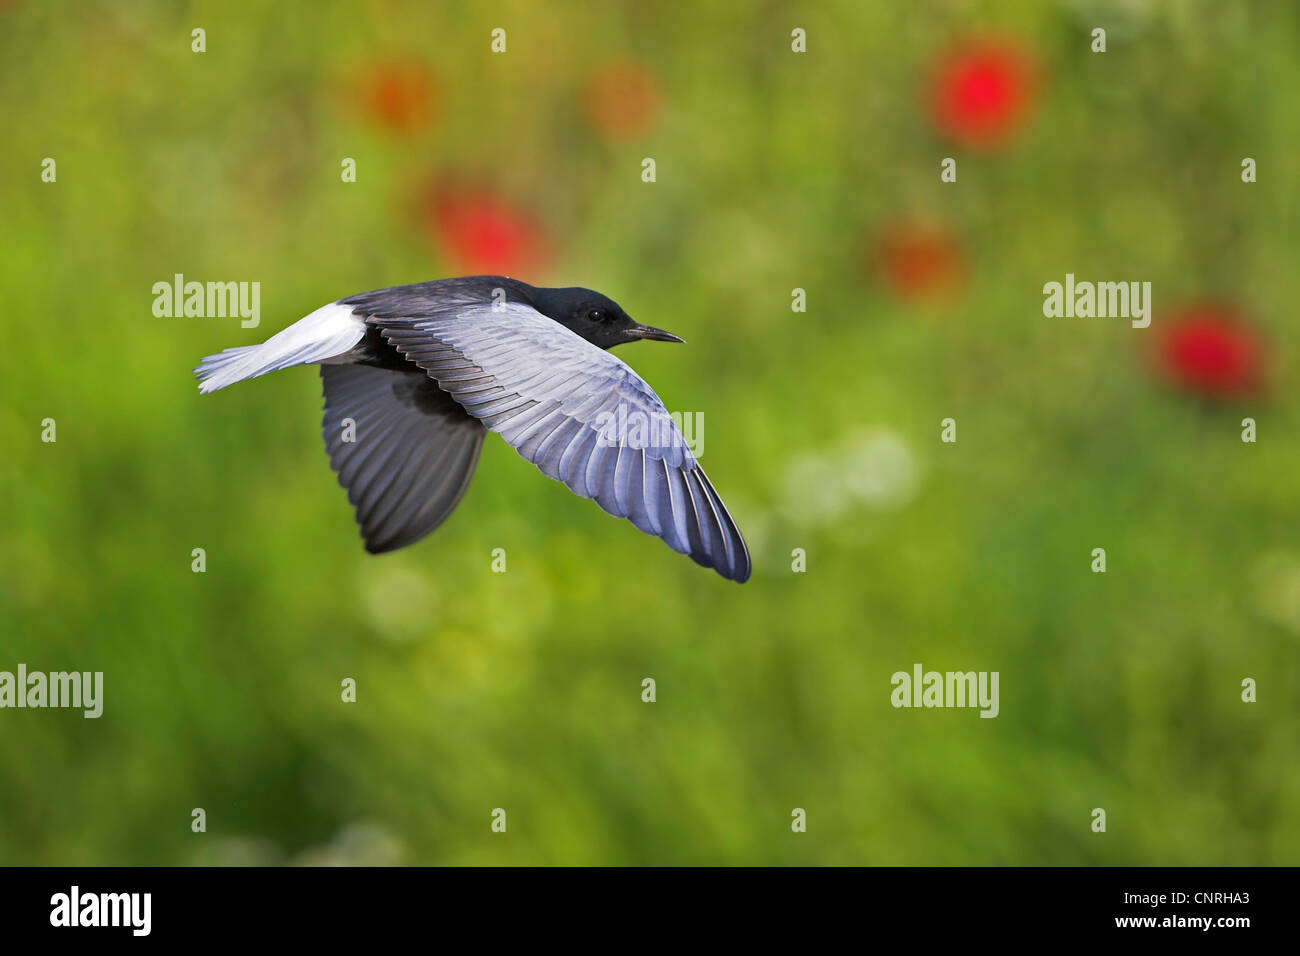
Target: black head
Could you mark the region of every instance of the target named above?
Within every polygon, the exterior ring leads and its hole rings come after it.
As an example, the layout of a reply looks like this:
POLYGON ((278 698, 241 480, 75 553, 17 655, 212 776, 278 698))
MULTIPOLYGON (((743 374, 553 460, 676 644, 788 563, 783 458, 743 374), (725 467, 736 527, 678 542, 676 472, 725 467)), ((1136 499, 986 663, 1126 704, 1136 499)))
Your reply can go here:
POLYGON ((660 341, 679 342, 685 341, 666 331, 637 323, 614 301, 593 290, 577 287, 564 288, 539 288, 532 291, 530 297, 535 308, 598 347, 606 349, 629 342, 648 339, 660 341))

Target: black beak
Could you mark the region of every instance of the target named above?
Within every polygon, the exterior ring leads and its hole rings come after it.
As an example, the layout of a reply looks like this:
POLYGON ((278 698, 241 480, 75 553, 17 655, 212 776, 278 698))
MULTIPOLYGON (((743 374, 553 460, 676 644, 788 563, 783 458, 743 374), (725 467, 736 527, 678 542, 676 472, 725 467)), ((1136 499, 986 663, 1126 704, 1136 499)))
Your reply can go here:
POLYGON ((653 327, 637 324, 623 332, 626 337, 633 340, 640 339, 670 342, 685 344, 685 340, 667 331, 653 327))

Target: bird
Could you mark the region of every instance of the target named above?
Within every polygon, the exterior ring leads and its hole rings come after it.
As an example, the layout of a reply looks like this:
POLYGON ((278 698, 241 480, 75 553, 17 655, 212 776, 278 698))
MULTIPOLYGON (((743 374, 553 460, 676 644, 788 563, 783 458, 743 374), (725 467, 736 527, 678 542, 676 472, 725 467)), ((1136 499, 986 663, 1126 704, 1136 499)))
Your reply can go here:
POLYGON ((424 538, 446 520, 468 490, 487 432, 494 432, 544 474, 727 579, 743 584, 751 574, 750 554, 739 529, 659 397, 639 375, 608 350, 644 340, 685 343, 678 335, 636 322, 611 298, 584 287, 540 288, 506 276, 484 275, 441 279, 363 292, 323 306, 259 344, 230 348, 203 358, 194 371, 203 395, 283 368, 314 364, 320 367, 324 401, 322 432, 330 463, 353 506, 367 552, 392 552, 424 538))

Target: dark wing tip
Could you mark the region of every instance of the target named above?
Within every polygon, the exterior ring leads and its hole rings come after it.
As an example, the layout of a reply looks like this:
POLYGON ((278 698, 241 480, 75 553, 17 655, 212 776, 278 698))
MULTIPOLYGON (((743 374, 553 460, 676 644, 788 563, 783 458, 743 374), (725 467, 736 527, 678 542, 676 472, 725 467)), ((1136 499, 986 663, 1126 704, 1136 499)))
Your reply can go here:
POLYGON ((402 546, 391 543, 387 543, 383 541, 364 540, 364 548, 367 553, 377 555, 397 550, 402 546))
POLYGON ((741 585, 750 579, 752 569, 751 560, 745 543, 733 526, 732 530, 734 534, 731 540, 738 552, 717 554, 714 561, 709 564, 720 576, 741 585))
POLYGON ((698 489, 702 500, 697 500, 694 493, 690 493, 699 531, 699 547, 696 546, 696 536, 692 535, 691 557, 699 563, 714 570, 726 579, 742 584, 749 579, 753 568, 747 546, 736 524, 703 470, 697 466, 690 471, 686 487, 698 489))
POLYGON ((739 539, 742 549, 744 549, 740 560, 731 566, 731 574, 723 574, 723 577, 733 581, 738 584, 742 584, 748 581, 751 575, 752 569, 750 557, 747 549, 744 545, 743 539, 739 539))

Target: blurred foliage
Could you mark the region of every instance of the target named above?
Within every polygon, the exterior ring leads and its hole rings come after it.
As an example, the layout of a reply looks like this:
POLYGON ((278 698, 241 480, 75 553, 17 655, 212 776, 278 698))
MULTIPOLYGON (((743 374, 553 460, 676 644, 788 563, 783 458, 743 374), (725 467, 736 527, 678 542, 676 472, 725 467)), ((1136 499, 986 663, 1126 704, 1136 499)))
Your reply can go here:
POLYGON ((775 3, 44 3, 0 4, 0 80, 7 117, 0 181, 6 221, 0 471, 0 669, 104 670, 106 712, 0 710, 0 863, 1222 864, 1295 864, 1300 846, 1298 420, 1294 375, 1300 14, 1275 2, 775 3), (705 464, 755 552, 755 579, 737 588, 567 493, 491 437, 469 494, 446 525, 415 548, 370 558, 320 445, 318 376, 299 368, 200 399, 189 371, 203 354, 256 341, 344 294, 461 272, 430 196, 484 190, 536 231, 542 250, 521 279, 605 290, 639 319, 683 334, 690 347, 632 346, 619 352, 676 408, 705 414, 705 464), (1015 44, 1039 69, 1034 103, 1004 145, 970 152, 945 137, 926 108, 927 84, 952 47, 986 35, 1015 44), (1168 387, 1145 361, 1166 309, 1206 298, 1231 303, 1265 345, 1268 387, 1233 405, 1168 387), (889 676, 912 666, 1001 672, 1001 715, 892 709, 889 676), (1041 287, 1070 271, 1082 279, 1152 281, 1154 323, 1043 317, 1041 287), (154 318, 151 286, 173 276, 261 282, 261 328, 219 318, 154 318), (961 271, 936 298, 882 275, 878 247, 897 222, 941 229, 961 271), (1106 54, 1089 51, 1094 26, 1110 27, 1106 54), (1109 573, 1090 573, 1091 548, 1107 548, 1109 573), (1109 833, 1089 832, 1092 807, 1108 810, 1109 833), (1259 183, 1240 182, 1241 157, 1258 160, 1259 183), (958 443, 939 443, 940 419, 957 419, 958 443), (1258 679, 1259 703, 1240 702, 1241 678, 1258 679), (1258 419, 1259 443, 1239 440, 1244 415, 1258 419), (808 810, 808 833, 789 832, 793 807, 808 810), (506 836, 488 829, 494 807, 510 814, 506 836), (207 809, 208 832, 190 833, 191 808, 207 809), (658 703, 640 702, 642 678, 658 680, 658 703), (341 158, 357 159, 358 182, 340 182, 341 158), (807 549, 808 572, 790 573, 791 549, 807 549), (57 159, 57 183, 40 182, 41 158, 57 159), (807 53, 791 53, 791 28, 807 29, 807 53), (958 159, 958 182, 939 181, 945 156, 958 159), (489 573, 496 547, 507 549, 509 573, 489 573), (357 679, 358 702, 340 702, 342 678, 357 679), (507 29, 507 53, 490 52, 492 28, 507 29), (40 442, 42 419, 57 420, 57 444, 40 442), (190 572, 194 547, 207 549, 207 573, 190 572), (807 313, 790 311, 793 288, 807 289, 807 313), (207 52, 190 52, 193 27, 206 29, 207 52), (642 158, 656 158, 657 182, 641 182, 642 158))

